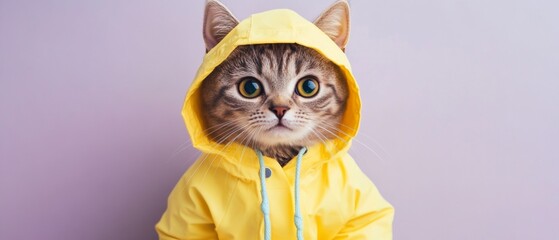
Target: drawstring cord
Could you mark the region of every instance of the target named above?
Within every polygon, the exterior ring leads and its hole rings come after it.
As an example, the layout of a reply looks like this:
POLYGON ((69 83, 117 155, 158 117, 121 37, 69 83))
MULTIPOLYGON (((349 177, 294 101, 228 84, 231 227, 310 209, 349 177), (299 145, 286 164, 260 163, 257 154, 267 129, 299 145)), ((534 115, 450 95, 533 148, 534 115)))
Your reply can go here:
MULTIPOLYGON (((265 177, 265 170, 264 159, 261 151, 257 150, 256 151, 259 160, 260 168, 259 173, 260 177, 262 201, 261 206, 261 210, 264 216, 264 223, 265 227, 264 232, 264 240, 271 240, 271 229, 270 212, 269 201, 266 186, 265 177)), ((304 146, 299 152, 297 156, 296 168, 295 177, 295 191, 294 195, 295 201, 295 208, 294 223, 296 227, 297 231, 297 240, 303 240, 303 219, 301 215, 300 208, 299 193, 300 189, 299 185, 300 173, 302 158, 307 149, 304 146)))
POLYGON ((294 222, 297 229, 297 239, 299 240, 303 240, 303 219, 300 212, 299 195, 299 191, 300 183, 299 185, 300 173, 302 158, 303 154, 306 152, 306 148, 304 146, 299 152, 297 157, 295 179, 295 191, 294 195, 295 199, 295 211, 294 222))
POLYGON ((265 169, 263 157, 261 151, 257 150, 256 151, 260 165, 260 173, 261 191, 262 201, 261 206, 261 210, 264 216, 264 225, 265 223, 264 238, 266 240, 271 240, 271 229, 270 212, 268 196, 266 188, 265 177, 265 169))

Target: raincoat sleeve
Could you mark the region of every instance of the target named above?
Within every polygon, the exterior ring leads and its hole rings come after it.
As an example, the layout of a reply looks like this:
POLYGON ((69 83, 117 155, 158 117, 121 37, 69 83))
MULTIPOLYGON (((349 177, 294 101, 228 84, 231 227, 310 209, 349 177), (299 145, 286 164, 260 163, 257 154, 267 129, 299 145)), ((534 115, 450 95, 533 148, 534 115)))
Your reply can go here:
MULTIPOLYGON (((192 170, 188 170, 177 184, 171 193, 168 199, 168 205, 166 210, 156 226, 156 230, 160 240, 180 240, 209 239, 218 239, 214 223, 207 205, 200 191, 195 185, 196 177, 192 178, 192 170)), ((189 169, 197 168, 194 166, 189 169)))
MULTIPOLYGON (((354 209, 353 214, 342 229, 338 233, 334 239, 337 240, 354 240, 358 239, 385 240, 392 240, 392 226, 394 214, 394 209, 381 195, 376 187, 363 172, 358 169, 354 169, 355 171, 353 176, 357 176, 355 180, 360 184, 353 190, 352 197, 354 204, 354 209)), ((357 168, 357 165, 352 166, 357 168)))

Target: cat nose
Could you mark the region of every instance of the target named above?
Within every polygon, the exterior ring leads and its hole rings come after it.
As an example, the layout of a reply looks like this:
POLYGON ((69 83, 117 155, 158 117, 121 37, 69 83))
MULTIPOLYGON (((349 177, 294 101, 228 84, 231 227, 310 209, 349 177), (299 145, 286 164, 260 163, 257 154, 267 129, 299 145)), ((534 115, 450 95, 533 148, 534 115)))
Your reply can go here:
POLYGON ((269 108, 278 118, 279 119, 280 119, 284 116, 285 112, 287 112, 290 108, 286 106, 273 106, 269 108))

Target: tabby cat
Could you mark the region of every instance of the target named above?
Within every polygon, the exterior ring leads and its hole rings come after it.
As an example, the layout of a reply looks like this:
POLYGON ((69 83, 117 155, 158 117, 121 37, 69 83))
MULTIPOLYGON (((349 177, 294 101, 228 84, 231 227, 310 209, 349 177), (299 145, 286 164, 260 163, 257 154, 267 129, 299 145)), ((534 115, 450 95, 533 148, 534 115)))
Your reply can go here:
MULTIPOLYGON (((294 44, 270 44, 248 45, 239 47, 203 81, 201 88, 204 113, 206 134, 216 142, 224 144, 235 142, 260 150, 265 155, 275 159, 284 167, 303 147, 334 138, 341 132, 338 126, 344 112, 348 94, 346 79, 339 67, 312 49, 294 44)), ((205 13, 203 31, 207 52, 219 43, 238 23, 237 19, 222 5, 216 1, 209 1, 205 13)), ((343 50, 347 42, 349 29, 349 14, 346 1, 340 1, 318 17, 314 24, 324 32, 343 50)))

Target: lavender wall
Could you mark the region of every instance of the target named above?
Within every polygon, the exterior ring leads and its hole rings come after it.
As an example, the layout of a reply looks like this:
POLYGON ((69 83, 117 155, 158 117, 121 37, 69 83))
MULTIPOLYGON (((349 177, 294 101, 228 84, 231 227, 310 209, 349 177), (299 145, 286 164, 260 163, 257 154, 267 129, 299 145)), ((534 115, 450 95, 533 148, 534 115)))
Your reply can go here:
MULTIPOLYGON (((347 52, 363 91, 363 127, 352 151, 360 165, 397 209, 395 239, 447 240, 486 239, 557 239, 559 235, 559 66, 559 4, 555 1, 356 1, 352 1, 353 11, 352 37, 347 52)), ((198 153, 190 147, 180 114, 184 94, 203 55, 203 44, 200 36, 203 1, 0 1, 0 239, 156 239, 153 227, 165 207, 167 194, 198 153)), ((308 18, 314 18, 330 1, 224 1, 242 19, 250 13, 280 7, 292 8, 308 18)))

